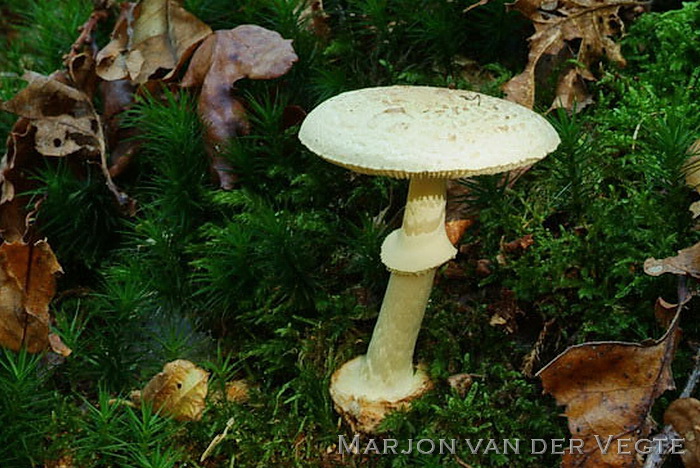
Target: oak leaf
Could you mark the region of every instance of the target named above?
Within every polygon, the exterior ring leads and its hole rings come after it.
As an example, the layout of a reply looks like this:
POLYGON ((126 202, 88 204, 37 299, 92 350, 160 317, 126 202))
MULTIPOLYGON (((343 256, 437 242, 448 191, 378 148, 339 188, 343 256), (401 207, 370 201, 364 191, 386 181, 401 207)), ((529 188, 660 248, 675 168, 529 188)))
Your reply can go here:
POLYGON ((49 305, 55 293, 55 275, 62 270, 48 243, 42 240, 30 245, 20 241, 3 243, 0 247, 0 345, 13 350, 18 350, 24 346, 31 353, 41 352, 50 346, 55 351, 67 357, 70 351, 56 335, 50 336, 50 326, 49 305))
POLYGON ((154 408, 180 421, 196 421, 200 419, 205 406, 205 400, 208 390, 208 382, 209 374, 205 371, 188 360, 176 360, 165 364, 162 372, 154 376, 140 393, 141 400, 152 404, 154 408))
POLYGON ((508 6, 520 12, 534 23, 535 33, 529 38, 530 48, 526 69, 503 86, 508 99, 530 108, 534 106, 537 67, 545 56, 552 56, 559 60, 575 59, 575 65, 566 68, 559 79, 552 108, 560 107, 581 109, 592 101, 584 82, 596 80, 590 69, 604 57, 622 66, 627 64, 615 39, 624 32, 624 24, 620 16, 620 8, 644 7, 644 2, 629 0, 517 0, 508 6))
POLYGON ((563 454, 562 467, 602 467, 617 468, 638 466, 634 449, 630 449, 638 440, 647 437, 651 429, 649 414, 655 400, 664 392, 675 388, 671 370, 671 366, 678 338, 679 309, 673 322, 663 337, 649 346, 634 343, 612 342, 593 342, 570 347, 537 373, 543 384, 544 391, 554 396, 559 405, 565 405, 569 428, 573 439, 583 440, 584 444, 580 454, 575 450, 563 454), (603 450, 609 441, 608 450, 603 450))
POLYGON ((222 188, 230 189, 236 181, 230 165, 221 154, 229 139, 249 133, 250 129, 245 109, 241 101, 232 94, 232 87, 243 78, 258 80, 277 78, 285 74, 298 59, 289 40, 283 39, 279 33, 254 25, 242 25, 230 30, 220 30, 209 36, 195 52, 181 85, 185 87, 202 86, 198 104, 198 111, 206 129, 205 141, 207 150, 212 162, 212 168, 217 177, 222 188))
POLYGON ((665 424, 671 424, 676 432, 684 439, 684 450, 681 457, 686 468, 700 468, 700 401, 694 398, 681 398, 673 402, 666 410, 664 416, 664 420, 665 424))
POLYGON ((97 73, 102 79, 110 81, 128 78, 135 83, 142 84, 149 80, 159 78, 170 79, 190 56, 199 43, 211 33, 211 28, 183 8, 180 1, 172 0, 143 0, 140 4, 128 3, 123 4, 122 12, 113 31, 111 41, 97 54, 97 73))

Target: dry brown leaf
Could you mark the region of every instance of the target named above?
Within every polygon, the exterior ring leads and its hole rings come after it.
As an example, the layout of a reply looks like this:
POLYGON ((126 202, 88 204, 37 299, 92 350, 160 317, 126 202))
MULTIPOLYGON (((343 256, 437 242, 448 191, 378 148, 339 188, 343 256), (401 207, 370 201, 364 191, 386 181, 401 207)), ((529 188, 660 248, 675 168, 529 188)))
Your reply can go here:
POLYGON ((30 200, 30 195, 22 195, 37 186, 37 181, 31 178, 26 169, 35 166, 40 160, 42 156, 36 151, 34 143, 36 130, 28 119, 20 118, 13 127, 7 139, 7 151, 0 162, 0 236, 6 241, 14 242, 22 239, 27 231, 29 213, 27 206, 30 200))
POLYGON ((60 157, 79 152, 96 157, 100 155, 102 140, 101 124, 89 98, 82 92, 58 80, 56 76, 47 77, 33 72, 28 72, 22 77, 29 82, 28 86, 2 105, 2 109, 30 120, 36 129, 35 146, 38 152, 46 156, 60 157))
POLYGON ((556 87, 555 96, 555 100, 549 109, 560 107, 572 111, 574 110, 579 111, 585 107, 593 103, 593 99, 587 88, 583 75, 578 68, 570 68, 559 80, 556 87))
POLYGON ((478 259, 476 263, 475 272, 478 276, 483 277, 489 276, 492 272, 492 264, 491 260, 487 259, 478 259))
POLYGON ((276 32, 254 25, 243 25, 230 30, 220 30, 208 37, 196 51, 182 82, 183 87, 202 86, 197 109, 206 127, 205 143, 212 162, 212 166, 222 188, 230 189, 236 181, 230 165, 220 154, 230 138, 249 133, 249 125, 243 105, 232 93, 232 88, 239 79, 247 78, 256 80, 276 78, 286 73, 297 60, 290 40, 285 40, 276 32))
POLYGON ((644 270, 646 274, 653 276, 659 276, 665 273, 670 273, 678 275, 688 275, 692 277, 700 279, 700 242, 690 247, 678 251, 678 255, 659 260, 652 258, 647 259, 644 263, 644 270))
POLYGON ((447 180, 446 196, 447 200, 446 207, 445 226, 448 238, 453 245, 457 245, 466 231, 476 221, 470 216, 468 200, 469 192, 468 188, 463 184, 455 180, 447 180))
POLYGON ((685 440, 684 445, 684 450, 681 457, 686 468, 700 468, 700 401, 694 398, 683 398, 673 401, 666 410, 664 416, 664 420, 665 424, 671 424, 676 432, 685 440))
POLYGON ((72 349, 67 346, 61 339, 59 335, 54 333, 49 333, 48 338, 49 344, 52 351, 64 357, 69 357, 72 353, 72 349))
POLYGON ((0 345, 13 350, 18 350, 24 346, 30 352, 35 353, 43 351, 49 346, 66 357, 71 351, 55 336, 49 337, 50 326, 49 305, 55 293, 55 274, 62 272, 61 268, 49 245, 43 240, 30 245, 19 241, 10 243, 6 242, 0 246, 0 345))
POLYGON ((614 38, 623 33, 624 25, 619 15, 621 8, 641 7, 645 3, 632 0, 561 0, 557 1, 539 0, 517 0, 508 7, 519 11, 534 23, 535 33, 529 38, 530 46, 528 61, 525 70, 503 86, 508 99, 532 109, 535 99, 536 73, 539 62, 546 56, 554 56, 558 59, 575 58, 578 66, 566 68, 558 83, 555 99, 551 108, 562 107, 572 110, 575 106, 578 110, 591 102, 591 98, 585 87, 585 80, 595 80, 591 68, 603 57, 622 66, 627 64, 614 38))
MULTIPOLYGON (((8 145, 8 151, 0 165, 2 176, 0 180, 3 184, 1 204, 13 201, 16 191, 15 184, 27 175, 23 172, 34 167, 41 161, 33 155, 34 151, 44 156, 51 157, 75 156, 82 160, 91 160, 99 161, 106 183, 121 205, 128 205, 130 200, 115 186, 107 169, 105 140, 100 119, 93 106, 90 98, 83 92, 70 85, 71 81, 65 74, 57 72, 48 77, 28 71, 23 77, 29 82, 28 86, 11 99, 0 106, 3 110, 14 113, 22 117, 15 127, 26 128, 25 134, 30 134, 34 149, 29 146, 30 139, 15 140, 13 144, 8 145), (26 119, 30 125, 26 126, 21 119, 26 119)), ((8 228, 3 224, 3 230, 8 228)))
POLYGON ((464 280, 469 278, 469 275, 465 269, 463 264, 454 260, 449 260, 441 269, 441 276, 447 279, 452 280, 464 280))
POLYGON ((122 5, 122 12, 113 31, 111 42, 97 54, 97 74, 105 80, 110 81, 128 78, 135 83, 141 84, 151 79, 170 79, 190 56, 199 43, 211 34, 211 29, 181 6, 181 2, 174 0, 143 0, 140 4, 126 3, 122 5))
POLYGON ((584 444, 580 451, 567 451, 562 460, 562 467, 602 467, 617 468, 638 466, 634 445, 639 439, 646 438, 650 431, 649 413, 655 400, 664 392, 675 388, 671 371, 671 366, 679 333, 678 313, 664 337, 648 346, 633 343, 607 342, 587 343, 569 348, 551 362, 537 374, 542 380, 544 391, 554 396, 559 405, 565 405, 569 428, 573 439, 583 440, 584 444), (601 450, 610 442, 607 452, 601 450))
POLYGON ((129 80, 125 80, 106 81, 101 83, 100 88, 103 105, 103 117, 105 124, 105 133, 107 145, 109 149, 109 172, 112 177, 117 177, 123 173, 129 168, 134 157, 140 146, 140 142, 136 137, 139 132, 137 128, 123 128, 122 119, 124 112, 130 108, 135 101, 135 88, 129 80))
POLYGON ((152 403, 154 409, 159 410, 179 421, 196 421, 200 419, 205 406, 205 400, 208 390, 208 382, 209 374, 205 371, 188 360, 175 360, 165 365, 163 371, 154 376, 148 383, 140 394, 141 401, 152 403))
POLYGON ((671 323, 675 315, 676 311, 678 307, 678 304, 673 304, 666 301, 660 297, 656 300, 654 311, 656 320, 660 325, 664 327, 668 327, 671 323))
POLYGON ((82 92, 91 99, 94 95, 98 85, 99 79, 96 74, 95 67, 95 60, 93 54, 88 52, 83 52, 68 59, 66 63, 66 73, 68 78, 67 83, 71 85, 82 92))
POLYGON ((459 243, 467 229, 474 224, 474 219, 459 219, 445 222, 445 227, 448 238, 453 245, 457 245, 459 243))
POLYGON ((502 243, 501 246, 502 250, 507 253, 518 253, 523 251, 534 245, 535 242, 532 234, 528 234, 513 241, 506 243, 502 243))

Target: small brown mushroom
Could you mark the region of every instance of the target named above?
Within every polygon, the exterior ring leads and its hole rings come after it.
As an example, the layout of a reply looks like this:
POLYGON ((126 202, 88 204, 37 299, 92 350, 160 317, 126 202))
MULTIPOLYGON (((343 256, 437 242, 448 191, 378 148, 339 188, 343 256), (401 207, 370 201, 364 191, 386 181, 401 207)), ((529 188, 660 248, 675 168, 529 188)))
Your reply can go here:
POLYGON ((341 94, 322 103, 306 117, 299 134, 300 141, 313 152, 333 163, 361 173, 411 179, 402 227, 388 235, 381 248, 381 260, 392 273, 367 353, 346 363, 332 377, 331 394, 336 407, 357 431, 372 432, 388 411, 403 407, 431 387, 427 374, 413 366, 413 353, 437 267, 456 256, 456 252, 445 231, 445 194, 447 179, 503 172, 532 164, 554 150, 559 145, 559 138, 552 126, 541 116, 517 104, 474 92, 427 87, 393 86, 357 90, 341 94))

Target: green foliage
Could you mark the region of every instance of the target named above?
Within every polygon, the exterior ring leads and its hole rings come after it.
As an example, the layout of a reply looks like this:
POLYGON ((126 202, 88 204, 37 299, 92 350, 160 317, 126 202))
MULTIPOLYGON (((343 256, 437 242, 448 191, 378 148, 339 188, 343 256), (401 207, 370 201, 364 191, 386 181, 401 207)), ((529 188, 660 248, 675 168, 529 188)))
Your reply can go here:
POLYGON ((78 171, 63 160, 57 164, 49 164, 35 176, 41 187, 32 192, 35 197, 42 200, 36 219, 37 224, 62 262, 64 269, 69 269, 68 262, 94 267, 100 263, 110 249, 116 245, 121 224, 120 217, 114 198, 103 181, 101 173, 94 174, 91 168, 78 171))
POLYGON ((696 80, 698 76, 697 64, 700 60, 700 5, 695 2, 686 2, 681 9, 666 12, 642 15, 632 26, 626 43, 626 56, 630 62, 653 88, 664 94, 673 93, 676 88, 688 86, 688 79, 696 80))
POLYGON ((100 390, 97 406, 85 401, 85 413, 81 420, 74 447, 77 461, 88 466, 123 466, 132 468, 169 468, 177 466, 176 462, 179 457, 179 450, 170 443, 178 428, 176 423, 169 419, 158 415, 149 405, 143 404, 138 410, 112 399, 108 392, 100 390))
MULTIPOLYGON (((533 467, 547 467, 557 465, 556 456, 530 454, 530 439, 537 438, 564 438, 562 428, 546 415, 547 411, 544 402, 536 400, 532 385, 519 374, 500 365, 492 366, 485 364, 479 371, 485 376, 477 379, 462 397, 454 390, 445 390, 442 394, 425 397, 415 403, 410 413, 397 412, 389 416, 381 425, 390 432, 384 436, 402 441, 428 439, 435 441, 457 439, 456 454, 462 461, 474 467, 528 466, 533 467), (504 450, 503 439, 520 440, 520 453, 504 450), (482 454, 489 439, 496 440, 500 453, 482 454), (464 440, 469 440, 473 449, 477 447, 479 439, 483 439, 480 449, 472 451, 464 440)), ((393 457, 392 466, 412 466, 457 467, 462 466, 446 448, 441 455, 437 449, 432 455, 419 454, 414 445, 413 453, 393 457)), ((465 363, 470 371, 474 370, 466 354, 465 363)))
POLYGON ((48 372, 41 363, 39 357, 30 355, 24 350, 17 353, 5 349, 0 356, 0 391, 2 395, 0 402, 0 456, 4 466, 12 467, 31 466, 42 462, 48 453, 43 439, 58 427, 52 420, 52 412, 59 402, 58 398, 45 386, 48 376, 48 372))
POLYGON ((218 201, 232 208, 241 207, 243 212, 235 217, 222 228, 211 225, 204 229, 209 241, 204 246, 202 258, 194 264, 205 270, 202 293, 211 298, 213 294, 225 294, 219 299, 215 299, 216 306, 228 308, 238 303, 245 305, 251 299, 272 309, 281 304, 287 303, 293 308, 307 308, 313 305, 314 297, 318 291, 318 276, 321 268, 320 259, 328 253, 318 247, 330 244, 326 241, 329 235, 327 218, 324 214, 308 211, 297 215, 283 210, 275 211, 265 202, 241 190, 217 196, 218 201))
POLYGON ((20 73, 25 69, 35 71, 44 74, 49 74, 62 68, 62 58, 77 37, 78 27, 82 25, 90 15, 93 6, 91 0, 65 0, 61 2, 60 8, 48 8, 45 2, 41 0, 7 0, 3 6, 21 19, 16 25, 17 31, 16 37, 8 41, 9 47, 0 57, 0 67, 5 71, 20 73))

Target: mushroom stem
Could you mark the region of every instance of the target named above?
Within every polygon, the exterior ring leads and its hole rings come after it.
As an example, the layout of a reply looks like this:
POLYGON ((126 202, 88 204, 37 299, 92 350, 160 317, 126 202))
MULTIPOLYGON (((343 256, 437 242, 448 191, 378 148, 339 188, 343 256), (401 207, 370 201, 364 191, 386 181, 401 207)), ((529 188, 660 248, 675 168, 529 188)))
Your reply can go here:
POLYGON ((414 371, 413 360, 414 349, 432 286, 436 269, 434 268, 418 275, 406 275, 394 272, 390 278, 380 312, 368 349, 365 360, 365 378, 370 387, 385 398, 390 398, 395 395, 399 396, 407 390, 413 388, 414 371))
POLYGON ((380 312, 366 356, 365 377, 370 386, 380 388, 386 396, 412 388, 414 377, 413 356, 415 345, 432 287, 436 268, 454 255, 456 251, 447 238, 445 230, 446 180, 441 178, 426 178, 411 178, 402 227, 388 237, 382 251, 392 260, 385 262, 392 271, 380 312), (411 261, 400 265, 391 262, 394 258, 411 261))
POLYGON ((365 432, 372 432, 388 412, 404 407, 431 387, 428 377, 422 370, 413 368, 414 349, 431 291, 436 270, 441 264, 455 256, 456 250, 449 241, 445 229, 446 179, 433 177, 416 177, 411 180, 402 226, 388 236, 382 246, 382 261, 392 272, 367 353, 344 364, 331 378, 331 395, 339 411, 345 414, 353 428, 365 432))
POLYGON ((401 228, 407 236, 416 236, 434 232, 438 230, 444 230, 446 202, 446 179, 430 177, 420 177, 410 179, 409 189, 403 221, 401 228))
POLYGON ((456 255, 456 250, 448 238, 445 228, 446 190, 446 179, 430 177, 411 178, 402 227, 389 234, 382 245, 381 254, 382 261, 391 271, 406 274, 418 274, 439 266, 456 255))

